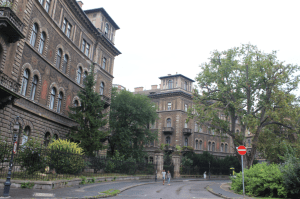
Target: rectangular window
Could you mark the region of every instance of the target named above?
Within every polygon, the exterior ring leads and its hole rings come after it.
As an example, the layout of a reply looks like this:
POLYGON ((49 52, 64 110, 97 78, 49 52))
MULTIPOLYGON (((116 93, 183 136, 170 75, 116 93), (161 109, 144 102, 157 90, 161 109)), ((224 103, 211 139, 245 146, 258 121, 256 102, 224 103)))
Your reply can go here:
POLYGON ((103 57, 102 64, 102 68, 105 69, 106 67, 106 59, 107 58, 103 57))
POLYGON ((83 38, 81 51, 84 52, 85 50, 86 42, 83 38))
POLYGON ((69 24, 68 25, 67 34, 66 32, 67 37, 69 37, 70 38, 72 26, 69 24))
POLYGON ((86 49, 85 52, 86 56, 89 56, 90 44, 87 43, 86 45, 86 49))
POLYGON ((171 105, 172 105, 170 101, 168 104, 168 110, 171 110, 171 105))
POLYGON ((45 9, 48 13, 49 12, 51 0, 46 0, 45 9))
POLYGON ((66 28, 67 24, 67 20, 65 19, 64 18, 62 29, 63 32, 65 33, 66 28))

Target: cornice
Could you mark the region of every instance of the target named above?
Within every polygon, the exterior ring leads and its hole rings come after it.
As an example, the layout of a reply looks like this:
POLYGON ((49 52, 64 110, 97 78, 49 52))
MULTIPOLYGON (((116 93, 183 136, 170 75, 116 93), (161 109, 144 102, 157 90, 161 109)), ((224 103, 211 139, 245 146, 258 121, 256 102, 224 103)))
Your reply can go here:
POLYGON ((115 45, 108 40, 110 39, 107 39, 107 38, 103 33, 99 32, 100 35, 99 36, 100 41, 103 41, 100 43, 102 43, 107 47, 108 47, 110 51, 115 55, 113 56, 117 56, 121 54, 123 54, 114 46, 115 45))
POLYGON ((149 94, 148 97, 151 98, 160 98, 164 97, 177 96, 182 96, 187 98, 191 100, 192 100, 192 95, 184 92, 182 91, 177 91, 173 92, 159 93, 153 94, 149 94))

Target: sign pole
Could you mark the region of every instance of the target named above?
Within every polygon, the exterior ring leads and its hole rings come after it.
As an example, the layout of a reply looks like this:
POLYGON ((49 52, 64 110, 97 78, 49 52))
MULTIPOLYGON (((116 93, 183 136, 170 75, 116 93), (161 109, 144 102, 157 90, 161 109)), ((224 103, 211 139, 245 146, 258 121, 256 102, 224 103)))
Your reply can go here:
POLYGON ((241 156, 242 166, 242 172, 243 186, 243 196, 245 196, 245 192, 244 183, 244 175, 243 162, 243 155, 241 156))

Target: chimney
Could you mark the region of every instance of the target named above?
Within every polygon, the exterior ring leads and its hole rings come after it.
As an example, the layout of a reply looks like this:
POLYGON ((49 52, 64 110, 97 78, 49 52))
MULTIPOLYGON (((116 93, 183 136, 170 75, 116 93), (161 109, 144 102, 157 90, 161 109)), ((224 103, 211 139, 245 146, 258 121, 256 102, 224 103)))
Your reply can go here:
POLYGON ((168 76, 171 76, 171 74, 168 74, 168 76))
POLYGON ((138 87, 134 88, 135 92, 138 92, 143 91, 143 87, 138 87))
POLYGON ((157 85, 151 85, 151 90, 153 90, 157 89, 157 85))
POLYGON ((81 1, 77 1, 77 2, 82 9, 83 3, 82 1, 81 1))

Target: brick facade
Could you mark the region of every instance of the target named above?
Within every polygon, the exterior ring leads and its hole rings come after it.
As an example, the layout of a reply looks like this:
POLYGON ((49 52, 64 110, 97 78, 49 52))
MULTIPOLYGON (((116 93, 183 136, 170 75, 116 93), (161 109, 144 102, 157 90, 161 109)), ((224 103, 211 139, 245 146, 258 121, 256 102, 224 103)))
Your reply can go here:
POLYGON ((161 81, 160 88, 157 88, 157 85, 152 85, 150 90, 143 90, 143 87, 136 87, 134 93, 137 94, 143 94, 148 96, 156 105, 159 118, 154 125, 150 125, 150 128, 158 131, 158 142, 155 142, 153 146, 149 145, 146 149, 151 159, 153 159, 155 149, 160 147, 160 145, 169 143, 173 147, 177 145, 182 146, 190 146, 194 148, 195 153, 203 153, 203 151, 208 151, 215 156, 222 158, 228 155, 233 155, 234 153, 231 137, 226 138, 222 138, 215 132, 214 132, 207 127, 198 125, 193 119, 186 124, 186 120, 188 116, 187 109, 191 108, 193 105, 192 93, 194 80, 186 77, 180 74, 171 75, 160 77, 161 81), (168 125, 168 118, 171 121, 168 125))
MULTIPOLYGON (((102 30, 94 26, 86 14, 75 0, 52 0, 48 8, 47 1, 43 1, 43 5, 37 0, 15 0, 12 9, 17 17, 23 24, 20 35, 19 41, 14 42, 10 42, 9 35, 0 31, 0 77, 6 81, 0 81, 0 133, 1 139, 8 138, 11 142, 12 134, 9 127, 10 123, 14 124, 16 116, 20 116, 20 122, 21 126, 20 131, 24 131, 25 127, 29 128, 30 132, 29 136, 38 137, 44 139, 47 132, 52 136, 57 135, 58 138, 65 138, 71 126, 76 125, 74 121, 68 118, 68 114, 69 106, 73 106, 76 100, 80 104, 77 94, 80 89, 83 89, 83 81, 85 73, 89 72, 92 64, 95 66, 95 76, 96 82, 95 91, 100 93, 100 83, 104 84, 103 97, 106 102, 107 112, 109 109, 113 76, 113 69, 114 59, 117 55, 121 54, 115 46, 110 37, 105 34, 102 30), (51 108, 51 94, 54 87, 55 92, 53 108, 51 108), (11 82, 17 85, 18 91, 8 87, 11 82), (104 66, 102 61, 104 57, 107 60, 104 66), (28 72, 28 77, 24 78, 25 71, 28 72), (34 78, 37 78, 37 82, 34 86, 34 78), (27 78, 27 84, 23 83, 27 78), (62 97, 61 101, 59 98, 60 94, 62 97), (35 95, 32 94, 34 89, 35 95)), ((106 12, 104 9, 92 11, 101 16, 103 20, 110 22, 111 28, 110 33, 114 34, 119 28, 106 12)), ((19 141, 23 140, 21 135, 19 141)))

